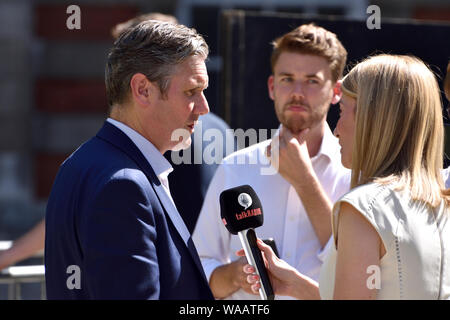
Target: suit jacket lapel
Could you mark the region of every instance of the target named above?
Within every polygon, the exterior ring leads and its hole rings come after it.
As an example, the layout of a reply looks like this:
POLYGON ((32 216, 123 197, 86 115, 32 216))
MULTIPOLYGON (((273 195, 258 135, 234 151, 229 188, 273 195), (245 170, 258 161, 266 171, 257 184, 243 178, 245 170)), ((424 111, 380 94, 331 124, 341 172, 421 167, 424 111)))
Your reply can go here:
POLYGON ((192 242, 190 233, 185 224, 178 211, 171 200, 168 196, 152 168, 141 152, 128 136, 119 129, 108 122, 105 123, 101 130, 97 133, 97 137, 106 141, 114 145, 120 149, 133 159, 136 162, 146 175, 150 181, 162 205, 163 209, 172 222, 175 228, 183 240, 192 256, 196 264, 200 269, 202 274, 204 274, 203 269, 199 260, 197 252, 192 242))
POLYGON ((208 283, 197 251, 193 242, 191 235, 178 211, 172 201, 167 194, 163 188, 160 182, 159 184, 152 184, 153 187, 161 203, 167 214, 170 218, 175 227, 182 238, 188 249, 204 280, 208 283))
MULTIPOLYGON (((186 246, 191 235, 186 226, 178 211, 164 189, 161 183, 157 184, 153 184, 153 187, 158 196, 159 199, 171 220, 186 244, 186 246)), ((159 183, 159 178, 158 181, 159 183)))

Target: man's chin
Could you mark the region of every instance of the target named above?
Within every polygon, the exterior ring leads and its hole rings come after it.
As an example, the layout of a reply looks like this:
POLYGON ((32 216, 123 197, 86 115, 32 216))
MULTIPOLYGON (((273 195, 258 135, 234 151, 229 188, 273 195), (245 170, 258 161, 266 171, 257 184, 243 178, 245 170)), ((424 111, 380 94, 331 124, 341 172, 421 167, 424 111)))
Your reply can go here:
POLYGON ((297 123, 299 122, 294 123, 286 122, 288 123, 283 123, 283 126, 290 130, 293 134, 297 134, 301 131, 305 129, 311 127, 304 123, 297 123))

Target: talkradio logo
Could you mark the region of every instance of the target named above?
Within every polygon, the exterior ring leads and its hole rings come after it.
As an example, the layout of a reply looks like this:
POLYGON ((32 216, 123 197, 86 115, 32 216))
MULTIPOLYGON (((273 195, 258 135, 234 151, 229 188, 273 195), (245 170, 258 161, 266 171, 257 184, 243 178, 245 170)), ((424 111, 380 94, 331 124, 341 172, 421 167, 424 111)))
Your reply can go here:
POLYGON ((257 216, 262 214, 261 208, 256 208, 254 209, 250 209, 242 212, 235 215, 237 220, 239 220, 250 217, 257 216))
POLYGON ((240 193, 238 197, 238 202, 243 208, 244 206, 244 210, 251 206, 252 204, 252 199, 250 195, 246 193, 240 193))
POLYGON ((235 215, 237 220, 239 220, 250 217, 259 215, 263 214, 260 208, 246 210, 248 208, 253 204, 252 199, 250 195, 246 193, 242 193, 240 194, 239 194, 237 199, 239 204, 243 207, 246 211, 242 211, 242 212, 235 215))

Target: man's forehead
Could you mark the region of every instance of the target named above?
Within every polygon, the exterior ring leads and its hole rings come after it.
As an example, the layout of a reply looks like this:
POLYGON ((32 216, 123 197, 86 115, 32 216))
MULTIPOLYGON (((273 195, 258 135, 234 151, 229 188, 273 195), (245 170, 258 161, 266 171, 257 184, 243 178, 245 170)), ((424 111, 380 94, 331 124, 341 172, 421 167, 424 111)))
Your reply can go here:
POLYGON ((286 74, 301 74, 305 76, 331 76, 331 69, 328 61, 323 57, 316 55, 299 53, 291 52, 282 52, 279 57, 274 67, 274 71, 275 75, 286 74))
POLYGON ((209 82, 209 78, 207 73, 199 75, 200 74, 194 74, 189 77, 187 81, 188 83, 188 84, 197 86, 202 87, 207 87, 209 82))
POLYGON ((193 55, 188 58, 178 66, 182 67, 181 68, 189 69, 193 71, 202 73, 205 72, 206 74, 206 67, 205 58, 201 56, 197 55, 193 55))
POLYGON ((181 78, 179 79, 192 84, 201 84, 208 83, 208 75, 204 59, 200 57, 198 58, 194 57, 189 58, 182 63, 176 66, 176 70, 173 77, 181 78))

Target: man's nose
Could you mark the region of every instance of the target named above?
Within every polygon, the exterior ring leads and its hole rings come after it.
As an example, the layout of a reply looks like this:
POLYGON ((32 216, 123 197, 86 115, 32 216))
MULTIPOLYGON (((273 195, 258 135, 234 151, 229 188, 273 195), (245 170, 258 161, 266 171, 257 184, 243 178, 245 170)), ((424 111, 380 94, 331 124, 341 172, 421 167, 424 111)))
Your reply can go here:
POLYGON ((299 80, 298 82, 294 83, 293 86, 292 91, 291 93, 293 97, 305 97, 304 92, 304 87, 299 80))
POLYGON ((201 97, 196 103, 195 107, 198 114, 202 115, 206 114, 210 111, 208 102, 206 98, 202 92, 201 97))

